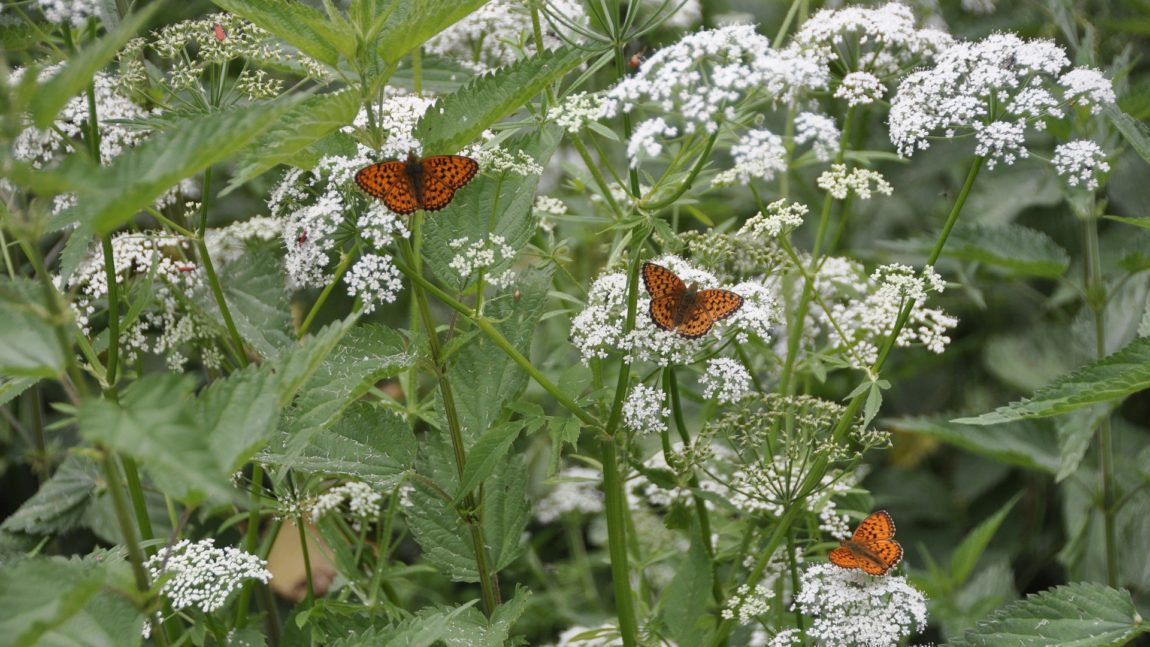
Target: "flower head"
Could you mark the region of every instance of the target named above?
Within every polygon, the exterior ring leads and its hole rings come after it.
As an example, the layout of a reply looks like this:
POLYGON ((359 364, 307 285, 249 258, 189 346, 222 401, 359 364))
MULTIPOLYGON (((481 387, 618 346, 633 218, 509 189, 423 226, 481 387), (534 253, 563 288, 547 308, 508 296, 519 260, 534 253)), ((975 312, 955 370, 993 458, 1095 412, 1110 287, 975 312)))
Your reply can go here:
POLYGON ((751 386, 751 376, 745 367, 736 360, 729 358, 714 358, 708 362, 706 370, 700 378, 700 383, 703 387, 703 397, 709 399, 713 398, 722 403, 734 403, 750 392, 751 386))
POLYGON ((666 422, 671 410, 665 405, 666 396, 661 390, 638 383, 632 390, 623 403, 623 422, 633 432, 639 434, 660 434, 668 428, 666 422))
MULTIPOLYGON (((426 51, 460 63, 476 72, 484 72, 513 62, 521 57, 535 52, 531 14, 527 3, 520 0, 494 0, 485 4, 431 38, 423 45, 426 51)), ((557 14, 573 24, 585 23, 587 18, 581 3, 576 0, 547 0, 546 13, 557 14)), ((543 45, 545 49, 553 49, 575 36, 565 25, 556 23, 543 30, 543 45)))
POLYGON ((232 547, 216 548, 212 539, 205 539, 198 542, 183 540, 149 558, 145 565, 152 579, 165 579, 159 592, 168 598, 175 611, 194 606, 206 613, 210 613, 222 607, 230 594, 246 580, 253 579, 267 584, 273 574, 266 569, 266 562, 258 557, 232 547))
POLYGON ((1095 190, 1099 187, 1099 176, 1109 172, 1110 166, 1106 159, 1106 155, 1099 145, 1089 140, 1076 140, 1056 146, 1052 163, 1057 173, 1066 179, 1068 185, 1074 187, 1082 184, 1086 189, 1095 190))
POLYGON ((795 599, 795 606, 804 614, 813 618, 807 635, 819 644, 834 647, 872 646, 881 647, 900 643, 916 631, 920 631, 926 626, 927 612, 925 596, 900 576, 873 577, 859 571, 842 569, 827 563, 820 563, 809 567, 801 575, 799 592, 795 599))

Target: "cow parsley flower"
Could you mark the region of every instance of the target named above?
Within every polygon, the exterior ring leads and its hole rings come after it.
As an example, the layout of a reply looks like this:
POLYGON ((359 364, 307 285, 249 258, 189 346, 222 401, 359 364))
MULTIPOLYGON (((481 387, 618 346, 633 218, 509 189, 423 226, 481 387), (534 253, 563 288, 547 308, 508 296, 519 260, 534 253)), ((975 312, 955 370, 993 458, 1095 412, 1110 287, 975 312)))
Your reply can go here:
MULTIPOLYGON (((514 248, 507 244, 503 235, 491 234, 488 238, 472 242, 469 238, 460 238, 450 241, 449 245, 456 253, 448 264, 464 282, 481 271, 486 271, 492 268, 505 266, 515 258, 516 252, 514 248)), ((511 284, 514 275, 508 270, 501 274, 488 276, 488 282, 496 287, 505 287, 511 284)))
POLYGON ((873 103, 881 99, 885 88, 881 80, 871 72, 857 71, 845 75, 833 95, 837 98, 844 99, 850 107, 873 103))
MULTIPOLYGON (((751 514, 764 514, 776 518, 782 516, 788 506, 793 505, 794 491, 805 477, 806 464, 790 461, 783 457, 768 457, 757 462, 743 465, 736 470, 726 484, 729 502, 741 511, 751 514)), ((819 516, 821 530, 839 538, 849 536, 849 517, 839 512, 835 498, 847 495, 861 478, 861 473, 855 472, 845 474, 832 470, 824 475, 815 490, 804 501, 803 505, 809 511, 819 516)))
POLYGON ((851 191, 860 199, 867 200, 871 198, 874 191, 890 196, 893 190, 891 186, 879 172, 867 169, 857 168, 847 170, 846 164, 835 164, 816 179, 817 186, 831 194, 835 199, 844 200, 851 191))
POLYGON ((350 481, 327 490, 315 498, 310 507, 310 519, 314 523, 326 515, 334 512, 345 506, 357 529, 363 524, 372 522, 379 517, 384 496, 366 483, 355 481, 350 481))
POLYGON ((857 570, 841 569, 826 562, 808 567, 801 575, 799 592, 795 599, 794 606, 813 620, 807 631, 808 637, 827 647, 884 647, 901 643, 913 633, 926 627, 927 611, 925 596, 911 585, 901 576, 874 577, 857 570))
POLYGON ((361 300, 364 314, 370 314, 381 304, 394 302, 403 286, 402 275, 389 256, 365 253, 355 263, 344 278, 348 295, 361 300))
POLYGON ((68 24, 76 28, 81 28, 86 24, 89 18, 99 16, 104 4, 99 0, 36 0, 46 20, 51 23, 58 24, 68 24))
MULTIPOLYGON (((426 51, 460 63, 476 72, 481 73, 513 62, 523 56, 536 52, 529 4, 520 0, 493 0, 485 4, 431 38, 423 46, 426 51)), ((571 25, 582 25, 588 21, 582 3, 575 0, 547 0, 545 9, 546 15, 558 15, 571 25)), ((574 38, 575 33, 569 26, 556 21, 543 30, 543 44, 545 49, 553 49, 574 38)))
POLYGON ((1062 119, 1067 105, 1076 105, 1096 112, 1115 99, 1109 82, 1095 70, 1079 68, 1064 72, 1071 64, 1065 51, 1050 40, 1025 41, 1014 35, 999 33, 975 42, 957 43, 937 56, 934 67, 910 74, 900 83, 889 112, 890 138, 901 155, 906 156, 929 147, 931 137, 941 135, 948 138, 967 133, 975 133, 977 145, 976 154, 986 156, 988 168, 999 162, 1009 163, 1028 155, 1024 139, 1026 128, 1045 129, 1047 119, 1062 119))
POLYGON ((823 114, 808 112, 800 112, 795 119, 795 133, 794 138, 795 144, 800 145, 810 142, 816 158, 822 162, 830 161, 839 150, 841 133, 835 124, 833 119, 823 114))
POLYGON ((788 233, 801 225, 808 209, 805 205, 781 199, 768 204, 766 215, 761 212, 748 219, 739 230, 738 236, 744 238, 750 238, 760 242, 764 242, 788 233))
POLYGON ((163 579, 160 591, 170 602, 174 611, 195 606, 205 613, 210 613, 223 607, 229 595, 241 586, 245 580, 257 580, 266 584, 273 574, 266 569, 266 562, 258 557, 233 547, 216 548, 211 538, 195 542, 183 540, 149 558, 145 565, 153 581, 163 579))
POLYGON ((1075 140, 1056 146, 1052 163, 1057 173, 1066 179, 1068 185, 1075 187, 1081 184, 1087 189, 1096 190, 1099 186, 1099 176, 1109 172, 1110 166, 1106 159, 1106 155, 1099 145, 1089 140, 1075 140))
POLYGON ((550 523, 566 515, 573 514, 597 515, 603 511, 603 493, 600 489, 601 473, 593 469, 582 467, 565 467, 553 480, 555 485, 546 495, 536 502, 534 509, 534 516, 541 523, 550 523))
POLYGON ((654 157, 661 153, 663 145, 660 138, 672 138, 678 135, 678 129, 668 125, 663 118, 651 118, 636 125, 627 146, 627 154, 632 167, 638 167, 641 156, 654 157))
POLYGON ((751 388, 751 376, 745 367, 738 361, 730 358, 714 358, 708 362, 706 369, 700 378, 700 383, 703 387, 703 398, 714 399, 721 403, 734 403, 750 392, 751 388))
POLYGON ((626 398, 623 405, 623 421, 626 427, 638 434, 661 434, 667 430, 667 419, 670 414, 670 409, 665 405, 666 395, 659 389, 641 384, 637 384, 626 398))
POLYGON ((624 644, 620 636, 617 626, 610 623, 592 628, 580 625, 573 626, 563 631, 558 638, 558 641, 548 647, 620 647, 624 644))
POLYGON ((753 179, 772 180, 777 174, 787 172, 787 152, 781 137, 768 130, 748 130, 738 142, 730 148, 735 162, 734 168, 717 174, 713 180, 713 185, 719 186, 749 183, 753 179))
POLYGON ((590 123, 598 120, 603 114, 603 96, 599 94, 592 94, 580 91, 569 96, 553 109, 549 116, 569 133, 574 134, 584 129, 590 123))
POLYGON ((770 602, 774 596, 774 592, 764 585, 760 584, 753 589, 748 584, 743 584, 728 599, 720 615, 725 619, 733 619, 738 618, 739 623, 748 624, 755 620, 757 616, 764 614, 770 609, 770 602))

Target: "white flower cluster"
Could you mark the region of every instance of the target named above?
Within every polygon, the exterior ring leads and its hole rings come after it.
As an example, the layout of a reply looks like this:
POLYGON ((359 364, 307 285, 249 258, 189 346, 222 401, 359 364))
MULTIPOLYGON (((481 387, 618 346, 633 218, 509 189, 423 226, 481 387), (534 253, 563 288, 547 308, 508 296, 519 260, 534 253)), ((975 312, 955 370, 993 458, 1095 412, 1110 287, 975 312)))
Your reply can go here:
POLYGON ((921 276, 910 267, 896 264, 879 267, 868 277, 860 263, 847 259, 830 256, 823 262, 815 279, 816 289, 830 308, 834 326, 822 308, 811 308, 815 327, 826 331, 832 344, 842 349, 851 365, 857 368, 865 368, 877 359, 878 349, 891 330, 903 305, 909 301, 914 304, 906 324, 895 341, 900 348, 920 343, 932 352, 941 353, 950 341, 947 333, 957 325, 957 319, 940 310, 924 306, 929 292, 941 292, 945 285, 933 269, 927 268, 921 276))
POLYGON ((841 83, 853 89, 837 90, 835 95, 850 99, 850 96, 881 98, 881 84, 875 85, 879 78, 890 78, 934 56, 952 43, 953 39, 947 34, 938 30, 917 28, 912 10, 904 4, 891 2, 879 8, 853 7, 821 10, 806 20, 793 38, 792 47, 816 51, 820 60, 827 64, 835 61, 833 67, 850 71, 841 83), (847 82, 852 73, 869 72, 869 78, 857 77, 847 82))
POLYGON ((830 161, 839 150, 841 133, 835 124, 833 119, 823 114, 808 112, 801 112, 796 116, 794 124, 795 128, 794 141, 796 145, 802 145, 810 141, 816 158, 822 162, 830 161))
POLYGON ((608 91, 603 104, 603 116, 609 117, 632 112, 638 105, 651 104, 664 115, 643 121, 636 129, 627 150, 633 165, 637 165, 637 155, 640 151, 648 155, 657 154, 662 147, 655 138, 694 134, 698 132, 715 133, 723 121, 734 119, 740 105, 750 100, 790 101, 803 92, 826 87, 826 68, 802 52, 772 51, 767 38, 757 33, 752 25, 736 25, 688 34, 677 42, 652 54, 635 74, 624 79, 608 91), (676 123, 667 123, 665 119, 674 119, 676 123))
POLYGON ((934 67, 908 75, 899 85, 889 113, 890 137, 901 155, 906 156, 929 147, 929 138, 938 134, 948 138, 971 131, 976 137, 978 155, 987 156, 987 166, 992 168, 997 162, 1010 163, 1028 154, 1023 141, 1027 125, 1043 131, 1047 119, 1064 117, 1066 106, 1075 105, 1097 112, 1116 99, 1110 84, 1097 70, 1077 68, 1064 72, 1071 64, 1064 50, 1049 40, 1025 41, 1012 34, 999 33, 975 42, 959 42, 938 55, 934 67))
POLYGON ((102 0, 36 0, 46 20, 51 23, 62 25, 66 23, 76 28, 84 27, 89 17, 99 16, 103 5, 102 0))
POLYGON ((769 609, 770 602, 774 595, 773 591, 761 584, 757 585, 753 590, 747 583, 739 586, 735 593, 729 597, 724 608, 721 612, 721 616, 725 619, 733 619, 737 618, 740 624, 748 624, 754 621, 756 617, 766 613, 769 609))
MULTIPOLYGON (((100 136, 100 163, 105 166, 125 151, 145 141, 152 131, 142 124, 158 115, 160 110, 147 110, 133 103, 123 92, 123 87, 110 75, 99 71, 93 78, 95 106, 100 136)), ((13 157, 30 163, 36 169, 49 169, 64 156, 73 153, 77 144, 86 134, 90 115, 87 95, 81 95, 68 100, 51 126, 43 131, 29 125, 16 137, 12 147, 13 157)), ((187 179, 157 199, 153 205, 158 209, 174 204, 181 192, 186 195, 198 194, 197 186, 193 180, 187 179)), ((75 204, 75 196, 61 194, 56 200, 53 211, 58 212, 75 204)), ((44 68, 38 78, 41 83, 46 82, 62 69, 62 63, 44 68)), ((16 84, 27 70, 17 69, 12 71, 8 82, 16 84)), ((7 180, 0 179, 0 188, 9 186, 7 180)))
POLYGON ((368 314, 384 303, 394 303, 403 286, 402 275, 389 256, 368 253, 364 253, 353 265, 344 279, 348 295, 361 300, 363 313, 368 314))
POLYGON ((596 121, 603 116, 603 96, 599 94, 590 94, 583 91, 569 96, 553 109, 549 116, 569 133, 574 134, 579 132, 592 122, 596 121))
POLYGON ((1075 140, 1056 146, 1052 164, 1059 175, 1065 178, 1070 186, 1075 187, 1081 184, 1087 189, 1096 190, 1099 186, 1099 176, 1108 172, 1110 168, 1106 155, 1099 145, 1092 141, 1086 140, 1075 140))
POLYGON ((714 186, 720 186, 749 183, 753 179, 771 180, 778 174, 787 172, 787 151, 781 137, 768 130, 752 130, 747 131, 737 143, 730 148, 735 164, 733 168, 717 174, 713 180, 714 186))
POLYGON ((666 405, 666 395, 662 390, 637 383, 624 401, 622 413, 624 425, 633 432, 637 434, 661 434, 667 430, 667 419, 670 414, 670 410, 666 405))
MULTIPOLYGON (((424 43, 424 50, 462 64, 476 72, 484 72, 513 62, 524 55, 535 53, 535 44, 529 3, 522 0, 495 0, 488 2, 424 43)), ((576 0, 546 0, 546 12, 551 15, 557 15, 574 24, 586 23, 586 15, 582 4, 576 0)), ((546 49, 554 49, 575 35, 562 24, 544 25, 543 44, 546 49)))
POLYGON ((674 332, 658 328, 649 315, 650 297, 640 284, 635 328, 625 334, 627 275, 622 272, 608 273, 598 278, 590 288, 586 306, 572 321, 571 338, 586 362, 593 358, 606 358, 613 352, 623 353, 625 361, 653 361, 662 366, 689 363, 692 355, 710 336, 721 337, 728 331, 734 331, 737 339, 744 342, 752 333, 765 341, 769 340, 771 324, 778 320, 778 309, 771 290, 759 283, 750 281, 731 286, 718 285, 717 279, 710 273, 696 268, 676 256, 666 256, 654 262, 672 270, 688 285, 695 283, 702 289, 718 287, 734 291, 745 299, 742 307, 733 315, 715 324, 711 332, 699 339, 687 339, 674 332))
POLYGON ((189 607, 196 607, 205 613, 210 613, 223 607, 230 593, 239 588, 245 580, 253 579, 267 584, 273 574, 266 569, 266 562, 258 557, 233 547, 216 548, 210 538, 195 542, 183 540, 149 558, 145 565, 153 580, 164 579, 160 591, 177 611, 189 607))
MULTIPOLYGON (((510 173, 523 176, 534 175, 541 175, 545 169, 526 151, 522 150, 512 153, 498 146, 475 148, 468 149, 467 154, 474 159, 485 172, 492 175, 497 175, 501 173, 510 173)), ((490 131, 485 131, 482 136, 488 140, 495 135, 490 131)))
POLYGON ((208 229, 205 233, 205 242, 214 264, 227 264, 243 258, 247 251, 249 241, 256 240, 270 241, 282 237, 282 221, 266 216, 258 216, 235 222, 225 227, 208 229))
MULTIPOLYGON (((793 502, 793 490, 805 477, 803 465, 778 456, 770 460, 741 466, 731 475, 729 483, 725 484, 726 495, 732 505, 748 514, 764 513, 772 517, 780 517, 793 502)), ((862 476, 858 471, 844 475, 832 470, 823 475, 815 494, 806 498, 803 505, 809 511, 819 515, 821 530, 839 538, 850 537, 849 517, 837 511, 837 503, 833 498, 848 494, 862 476)))
POLYGON ((872 577, 858 570, 843 569, 828 563, 820 563, 807 568, 801 576, 800 590, 795 599, 795 607, 813 620, 807 631, 808 637, 821 645, 832 647, 885 647, 902 643, 914 632, 925 628, 927 620, 926 597, 900 576, 872 577))
POLYGON ((845 100, 851 107, 873 103, 881 99, 884 91, 884 86, 879 77, 869 72, 862 71, 850 72, 844 77, 835 91, 834 96, 845 100))
POLYGON ((735 359, 727 358, 715 358, 708 361, 706 369, 700 378, 700 383, 703 387, 703 397, 707 399, 716 399, 719 403, 728 404, 736 402, 741 399, 751 391, 751 376, 745 367, 735 359))
MULTIPOLYGON (((472 241, 467 238, 460 238, 450 241, 449 246, 457 252, 448 265, 465 281, 479 272, 514 260, 516 253, 514 248, 507 244, 503 235, 491 234, 487 239, 472 241)), ((513 270, 509 269, 501 274, 489 276, 486 281, 496 287, 506 287, 512 284, 514 277, 513 270)))
POLYGON ((566 467, 554 478, 555 486, 534 505, 534 516, 541 523, 548 524, 567 515, 596 515, 603 511, 603 493, 599 488, 601 473, 596 470, 584 467, 566 467))
POLYGON ((893 191, 892 187, 878 171, 860 168, 849 169, 845 164, 833 164, 829 170, 825 171, 818 177, 816 182, 818 187, 826 191, 835 199, 844 200, 852 191, 859 199, 866 200, 871 198, 874 191, 889 196, 893 191))
POLYGON ((761 212, 748 219, 740 229, 737 235, 740 239, 748 239, 760 242, 765 242, 790 232, 802 224, 808 209, 805 205, 796 202, 788 203, 784 198, 768 204, 766 214, 761 212))
POLYGON ((315 498, 310 507, 310 517, 313 522, 332 512, 337 510, 346 503, 350 515, 358 522, 369 522, 375 520, 379 515, 383 497, 381 493, 375 490, 368 484, 356 481, 350 481, 332 488, 315 498))

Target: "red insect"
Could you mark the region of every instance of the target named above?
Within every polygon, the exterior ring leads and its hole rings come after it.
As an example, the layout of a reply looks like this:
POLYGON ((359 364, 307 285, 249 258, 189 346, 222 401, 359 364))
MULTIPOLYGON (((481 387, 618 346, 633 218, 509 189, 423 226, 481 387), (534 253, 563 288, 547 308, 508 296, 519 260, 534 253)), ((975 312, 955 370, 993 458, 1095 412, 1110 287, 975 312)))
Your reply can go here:
POLYGON ((225 41, 227 37, 227 33, 221 23, 216 23, 214 26, 214 34, 216 39, 221 42, 225 41))

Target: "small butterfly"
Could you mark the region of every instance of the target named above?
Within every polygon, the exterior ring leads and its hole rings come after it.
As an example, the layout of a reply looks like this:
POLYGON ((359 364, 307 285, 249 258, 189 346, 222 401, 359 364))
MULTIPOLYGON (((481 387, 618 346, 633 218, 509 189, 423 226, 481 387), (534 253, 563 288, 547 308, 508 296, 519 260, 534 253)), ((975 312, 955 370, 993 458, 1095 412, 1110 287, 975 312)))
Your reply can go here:
POLYGON ((884 509, 872 513, 861 522, 849 540, 840 541, 841 546, 828 552, 829 561, 839 567, 850 569, 860 569, 871 575, 882 576, 901 561, 903 550, 901 545, 893 539, 895 532, 895 526, 891 517, 884 509))
POLYGON ((645 262, 642 271, 645 286, 651 297, 649 313, 654 323, 662 329, 676 332, 682 337, 693 339, 705 335, 715 323, 735 313, 743 304, 743 298, 734 292, 721 289, 698 290, 695 282, 688 286, 671 270, 650 262, 645 262))
POLYGON ((431 156, 420 159, 410 152, 406 161, 387 161, 370 165, 359 170, 355 175, 355 179, 360 188, 371 196, 381 199, 390 210, 398 214, 409 215, 420 209, 428 211, 437 211, 448 205, 453 198, 456 191, 471 181, 478 171, 479 165, 474 159, 458 155, 447 155, 431 156))

